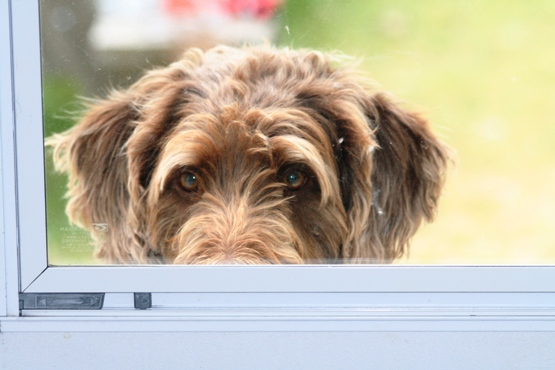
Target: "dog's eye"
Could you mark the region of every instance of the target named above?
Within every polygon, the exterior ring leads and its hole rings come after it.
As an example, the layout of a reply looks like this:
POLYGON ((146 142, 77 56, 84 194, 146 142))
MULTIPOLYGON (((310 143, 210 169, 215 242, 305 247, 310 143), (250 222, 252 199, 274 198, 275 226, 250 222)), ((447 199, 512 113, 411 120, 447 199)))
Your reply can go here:
POLYGON ((193 191, 197 190, 198 186, 198 179, 196 175, 190 172, 184 172, 180 177, 179 181, 180 185, 184 190, 189 191, 193 191))
POLYGON ((307 180, 307 176, 302 172, 297 170, 293 170, 285 173, 283 180, 283 181, 289 190, 297 190, 301 188, 305 184, 307 180))

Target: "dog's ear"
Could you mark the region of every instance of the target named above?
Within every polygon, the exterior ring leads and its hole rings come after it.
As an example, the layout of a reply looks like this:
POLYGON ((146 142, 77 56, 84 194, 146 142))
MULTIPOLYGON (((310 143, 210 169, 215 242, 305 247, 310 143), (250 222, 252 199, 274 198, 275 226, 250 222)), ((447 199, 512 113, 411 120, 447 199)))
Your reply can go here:
POLYGON ((121 243, 116 239, 129 234, 123 232, 122 227, 126 227, 125 223, 129 197, 127 189, 128 173, 127 157, 124 152, 125 145, 134 128, 133 123, 137 114, 130 97, 125 93, 113 93, 109 99, 89 104, 85 114, 78 124, 63 134, 55 135, 47 140, 46 144, 54 148, 54 163, 58 171, 69 173, 67 214, 72 222, 89 230, 97 242, 97 256, 110 261, 123 261, 129 258, 129 253, 117 247, 127 243, 121 243))
POLYGON ((379 93, 363 98, 362 106, 370 128, 374 146, 365 143, 355 148, 357 140, 351 141, 351 148, 347 147, 347 168, 344 177, 348 194, 347 205, 349 216, 350 230, 349 241, 343 251, 344 257, 364 262, 368 260, 380 263, 389 262, 403 254, 410 239, 423 220, 429 221, 433 220, 444 180, 447 165, 450 160, 450 150, 438 141, 429 129, 426 121, 417 115, 405 110, 384 94, 379 93))
POLYGON ((182 61, 174 63, 167 68, 150 71, 126 90, 113 92, 107 99, 88 104, 85 114, 75 126, 66 132, 47 139, 46 144, 54 148, 54 162, 58 171, 69 173, 67 214, 72 222, 89 230, 97 242, 96 256, 109 262, 126 263, 139 261, 157 263, 159 259, 149 257, 151 250, 147 248, 144 234, 145 214, 142 201, 165 133, 170 131, 177 118, 189 114, 187 110, 188 97, 195 94, 198 89, 189 73, 201 63, 201 52, 192 48, 182 61))

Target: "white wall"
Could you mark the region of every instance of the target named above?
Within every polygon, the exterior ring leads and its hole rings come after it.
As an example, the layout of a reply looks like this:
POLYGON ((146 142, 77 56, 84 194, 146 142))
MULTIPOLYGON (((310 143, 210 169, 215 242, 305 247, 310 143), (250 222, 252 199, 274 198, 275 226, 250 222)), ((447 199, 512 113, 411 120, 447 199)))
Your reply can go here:
POLYGON ((247 333, 229 332, 205 333, 199 332, 177 333, 13 333, 0 333, 0 369, 222 369, 555 369, 555 333, 467 332, 408 332, 336 333, 316 332, 247 333))

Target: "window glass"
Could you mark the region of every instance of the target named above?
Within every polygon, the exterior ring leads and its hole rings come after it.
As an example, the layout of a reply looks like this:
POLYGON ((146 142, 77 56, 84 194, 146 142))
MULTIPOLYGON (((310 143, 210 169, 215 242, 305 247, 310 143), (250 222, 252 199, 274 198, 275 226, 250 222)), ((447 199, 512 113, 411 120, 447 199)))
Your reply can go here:
MULTIPOLYGON (((113 119, 121 123, 105 131, 106 138, 75 148, 74 160, 83 173, 74 177, 73 189, 94 188, 71 207, 74 223, 69 221, 66 202, 79 192, 68 195, 68 171, 55 171, 53 159, 57 134, 65 132, 87 115, 85 106, 99 106, 98 99, 116 99, 113 90, 125 91, 148 70, 169 65, 192 46, 206 51, 216 45, 271 44, 295 49, 304 48, 353 56, 374 90, 389 91, 406 105, 389 99, 374 107, 385 122, 400 123, 428 121, 434 137, 453 149, 455 164, 450 166, 437 208, 429 204, 444 173, 437 168, 450 160, 431 155, 442 148, 430 137, 412 144, 377 137, 372 159, 374 182, 371 190, 354 189, 361 174, 350 167, 352 154, 365 143, 358 135, 337 135, 334 145, 344 147, 333 159, 341 158, 320 174, 308 160, 277 168, 273 175, 285 196, 298 200, 295 205, 281 209, 287 223, 276 214, 260 225, 252 239, 290 240, 316 252, 306 252, 302 262, 391 262, 399 264, 552 264, 555 259, 555 236, 550 227, 555 221, 555 151, 554 146, 555 54, 553 50, 555 6, 547 1, 530 6, 525 3, 488 2, 392 1, 271 0, 265 1, 197 0, 86 1, 40 0, 47 207, 48 262, 52 265, 90 265, 110 263, 208 262, 185 257, 173 249, 171 259, 165 259, 165 247, 176 234, 153 231, 186 228, 191 236, 196 228, 185 225, 194 198, 208 177, 193 165, 168 173, 170 185, 163 187, 163 194, 182 194, 186 201, 176 195, 155 197, 141 188, 151 184, 163 153, 161 146, 145 146, 134 196, 128 193, 131 145, 123 128, 145 121, 146 94, 121 97, 128 109, 113 119), (311 208, 311 193, 319 197, 334 183, 339 183, 337 211, 311 208), (350 254, 342 244, 348 233, 356 233, 372 252, 350 254), (147 195, 152 197, 151 218, 138 214, 131 202, 142 202, 147 195), (405 162, 392 161, 396 152, 388 143, 412 149, 405 162), (347 218, 366 201, 367 212, 364 221, 347 218), (396 188, 387 187, 405 167, 410 168, 396 188), (422 222, 402 256, 396 251, 422 222), (98 151, 111 140, 119 140, 117 145, 98 151), (115 165, 106 166, 106 149, 115 165), (118 242, 120 247, 116 252, 105 246, 118 242), (121 247, 138 244, 149 250, 121 247), (380 242, 398 245, 381 248, 380 242), (334 251, 315 251, 326 246, 334 251), (98 212, 82 211, 93 206, 98 212), (111 196, 96 196, 100 190, 111 196), (433 223, 424 222, 435 215, 433 223), (146 221, 157 219, 155 226, 146 221), (389 171, 391 177, 379 177, 389 171), (392 241, 390 235, 402 235, 392 241)), ((282 251, 269 255, 262 246, 251 246, 262 258, 243 259, 244 263, 273 262, 272 256, 285 263, 299 262, 298 254, 287 252, 287 241, 282 251)), ((202 95, 202 87, 183 84, 183 96, 202 95)), ((321 119, 330 119, 343 105, 333 105, 321 119)), ((170 126, 176 127, 167 109, 159 112, 170 126)), ((170 144, 170 135, 158 135, 161 144, 170 144)), ((370 108, 365 118, 371 123, 377 119, 370 108)), ((238 221, 227 217, 217 225, 238 221)), ((99 113, 89 124, 106 118, 99 113)), ((217 263, 235 262, 218 256, 217 263)), ((351 63, 347 57, 334 57, 344 63, 351 63)), ((222 168, 223 156, 214 163, 222 168)), ((309 109, 317 103, 307 98, 309 109)))

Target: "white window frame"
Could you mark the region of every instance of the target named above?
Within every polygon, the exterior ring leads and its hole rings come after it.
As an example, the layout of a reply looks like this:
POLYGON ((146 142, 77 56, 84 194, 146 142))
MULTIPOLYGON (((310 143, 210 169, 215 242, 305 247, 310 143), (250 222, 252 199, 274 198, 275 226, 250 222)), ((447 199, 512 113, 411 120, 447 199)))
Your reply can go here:
POLYGON ((2 216, 3 238, 0 253, 0 330, 65 330, 70 327, 85 330, 175 330, 436 330, 448 329, 473 330, 555 330, 555 266, 354 266, 336 265, 278 266, 109 266, 49 267, 47 261, 45 211, 39 9, 38 0, 14 0, 0 3, 0 59, 0 106, 2 157, 2 216), (20 309, 19 293, 105 293, 104 309, 98 311, 32 310, 20 309), (152 293, 153 308, 149 310, 134 310, 133 295, 136 291, 152 293))

